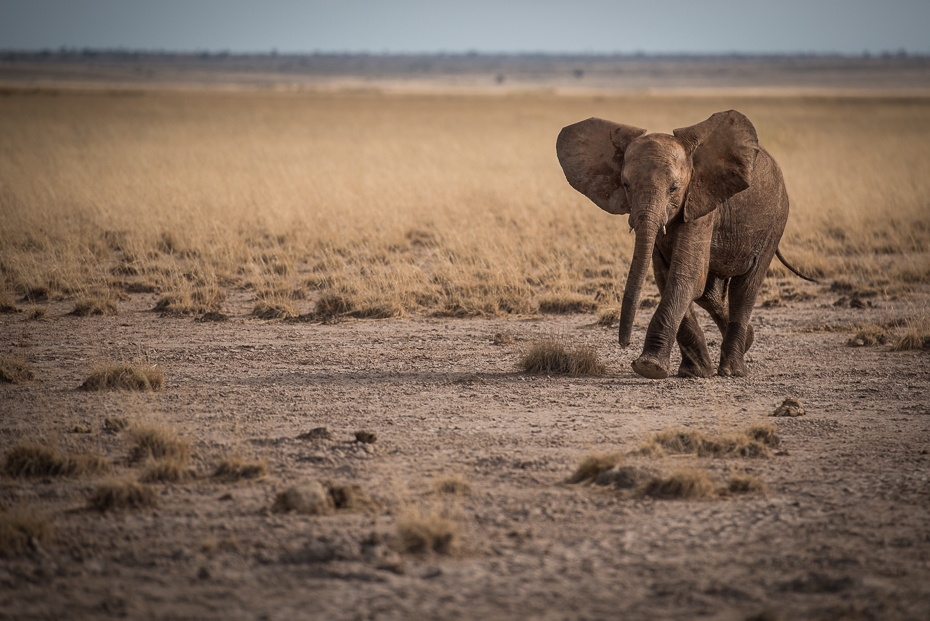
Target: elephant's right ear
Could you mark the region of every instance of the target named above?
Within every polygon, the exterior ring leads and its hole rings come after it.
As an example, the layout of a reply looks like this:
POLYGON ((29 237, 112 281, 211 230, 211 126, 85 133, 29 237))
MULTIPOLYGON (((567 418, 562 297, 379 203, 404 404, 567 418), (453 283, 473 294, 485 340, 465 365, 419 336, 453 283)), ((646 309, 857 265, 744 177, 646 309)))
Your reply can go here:
POLYGON ((630 212, 630 206, 624 191, 620 186, 624 151, 633 140, 647 133, 644 129, 619 124, 597 118, 590 118, 562 129, 558 137, 556 147, 558 158, 569 184, 594 202, 598 207, 612 214, 625 214, 630 212))

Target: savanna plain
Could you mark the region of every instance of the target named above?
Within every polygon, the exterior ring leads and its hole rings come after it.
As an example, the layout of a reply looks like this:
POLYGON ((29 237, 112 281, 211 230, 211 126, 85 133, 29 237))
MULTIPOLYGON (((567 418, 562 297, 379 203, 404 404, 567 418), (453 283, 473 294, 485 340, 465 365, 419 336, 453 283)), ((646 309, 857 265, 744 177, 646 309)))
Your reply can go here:
MULTIPOLYGON (((917 95, 564 93, 534 90, 493 93, 199 88, 13 88, 0 100, 0 618, 409 619, 928 619, 930 608, 930 99, 917 95), (783 170, 792 204, 781 253, 819 283, 805 283, 774 262, 754 315, 748 378, 646 380, 630 370, 659 294, 647 288, 629 350, 617 346, 616 316, 633 245, 625 217, 607 215, 569 187, 554 155, 559 129, 591 115, 667 133, 729 108, 745 113, 783 170)), ((720 335, 700 310, 712 354, 719 354, 720 335)))

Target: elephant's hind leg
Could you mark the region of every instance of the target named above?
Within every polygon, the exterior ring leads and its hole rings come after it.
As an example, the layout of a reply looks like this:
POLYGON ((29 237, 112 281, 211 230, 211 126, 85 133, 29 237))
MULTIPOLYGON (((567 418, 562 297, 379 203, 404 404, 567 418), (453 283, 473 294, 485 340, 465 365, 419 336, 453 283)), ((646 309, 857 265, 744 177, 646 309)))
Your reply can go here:
MULTIPOLYGON (((718 328, 722 337, 726 335, 729 313, 727 307, 727 293, 729 280, 712 275, 708 277, 704 293, 696 302, 702 308, 706 310, 718 328)), ((748 351, 754 341, 754 332, 752 326, 747 324, 744 342, 744 353, 748 351)))

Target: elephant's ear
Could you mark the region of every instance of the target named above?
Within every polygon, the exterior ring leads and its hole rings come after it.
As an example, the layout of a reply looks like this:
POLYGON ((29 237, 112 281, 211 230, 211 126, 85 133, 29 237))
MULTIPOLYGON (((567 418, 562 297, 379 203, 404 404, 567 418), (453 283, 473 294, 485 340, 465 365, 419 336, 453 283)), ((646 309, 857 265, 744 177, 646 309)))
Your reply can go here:
POLYGON ((598 207, 612 214, 625 214, 630 212, 630 206, 620 180, 623 164, 623 152, 634 139, 646 134, 646 130, 595 118, 590 118, 562 129, 558 137, 556 147, 558 158, 569 184, 594 202, 598 207))
POLYGON ((732 110, 714 114, 704 122, 685 128, 677 129, 672 132, 692 158, 693 170, 684 211, 684 220, 688 222, 706 215, 727 199, 749 187, 753 168, 759 148, 756 131, 749 119, 737 111, 732 110))

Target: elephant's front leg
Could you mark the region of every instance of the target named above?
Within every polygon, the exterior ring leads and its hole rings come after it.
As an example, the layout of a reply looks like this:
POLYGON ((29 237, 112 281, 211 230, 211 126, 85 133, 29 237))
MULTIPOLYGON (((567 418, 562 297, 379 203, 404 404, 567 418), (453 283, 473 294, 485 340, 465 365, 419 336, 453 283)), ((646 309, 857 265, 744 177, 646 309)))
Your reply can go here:
MULTIPOLYGON (((694 314, 693 304, 689 306, 680 325, 676 336, 682 359, 677 374, 682 377, 694 377, 707 378, 714 374, 715 368, 709 354, 703 332, 694 314)), ((664 292, 668 276, 669 267, 660 253, 655 252, 653 258, 653 269, 657 285, 660 290, 664 292)))
POLYGON ((691 251, 684 251, 680 248, 675 249, 670 263, 666 263, 657 248, 653 255, 653 270, 662 295, 661 300, 648 326, 643 351, 639 358, 632 363, 633 370, 639 375, 652 379, 665 379, 669 374, 671 348, 677 340, 682 350, 685 375, 707 376, 706 370, 712 368, 703 335, 691 310, 691 302, 703 292, 706 276, 706 259, 709 248, 709 239, 707 244, 685 246, 691 251), (694 367, 694 373, 688 372, 694 367))

